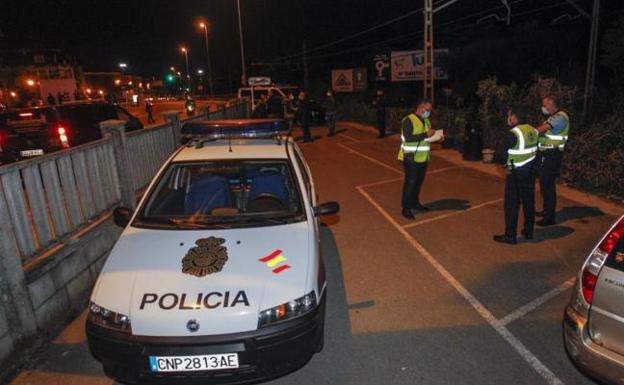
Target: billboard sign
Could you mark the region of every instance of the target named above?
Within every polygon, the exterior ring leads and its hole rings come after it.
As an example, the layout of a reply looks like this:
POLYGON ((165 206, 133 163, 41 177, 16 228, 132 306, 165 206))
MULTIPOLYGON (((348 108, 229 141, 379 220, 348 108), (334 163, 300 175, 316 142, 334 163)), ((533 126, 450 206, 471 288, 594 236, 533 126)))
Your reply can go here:
POLYGON ((367 77, 366 68, 353 68, 349 69, 342 69, 332 70, 331 76, 332 80, 332 88, 334 92, 355 92, 365 90, 367 87, 367 77))
MULTIPOLYGON (((406 81, 414 81, 423 80, 424 76, 424 50, 411 50, 409 51, 395 51, 391 52, 391 79, 393 82, 406 81)), ((448 74, 445 68, 441 64, 448 53, 448 49, 436 49, 434 52, 435 79, 448 79, 448 74)))
POLYGON ((374 56, 373 61, 373 67, 376 81, 388 81, 390 78, 390 63, 389 58, 387 54, 379 54, 374 56))

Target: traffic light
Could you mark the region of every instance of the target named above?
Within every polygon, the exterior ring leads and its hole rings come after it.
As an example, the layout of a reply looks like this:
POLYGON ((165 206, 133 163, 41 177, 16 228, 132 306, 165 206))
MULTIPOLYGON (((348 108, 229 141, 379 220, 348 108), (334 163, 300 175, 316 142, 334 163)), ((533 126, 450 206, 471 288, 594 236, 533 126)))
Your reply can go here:
POLYGON ((169 82, 173 82, 174 80, 174 76, 173 74, 169 74, 166 76, 166 80, 169 82))

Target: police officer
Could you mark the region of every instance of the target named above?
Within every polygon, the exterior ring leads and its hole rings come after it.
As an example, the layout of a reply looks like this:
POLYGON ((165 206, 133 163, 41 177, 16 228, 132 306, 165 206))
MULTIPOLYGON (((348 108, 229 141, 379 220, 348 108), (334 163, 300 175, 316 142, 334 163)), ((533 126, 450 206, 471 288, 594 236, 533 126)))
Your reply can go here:
POLYGON ((538 153, 537 166, 541 192, 543 199, 543 212, 537 214, 542 214, 544 218, 536 223, 540 226, 549 226, 555 224, 556 200, 556 178, 559 176, 565 145, 567 141, 570 128, 569 116, 559 108, 557 100, 554 96, 548 96, 543 98, 542 103, 542 113, 548 116, 548 119, 536 128, 539 133, 538 153))
POLYGON ((378 129, 379 131, 378 138, 384 138, 386 135, 386 104, 383 90, 379 89, 374 100, 373 101, 373 105, 376 111, 377 123, 378 129))
POLYGON ((527 239, 532 239, 535 216, 535 175, 534 166, 538 144, 538 133, 536 129, 526 123, 528 112, 525 108, 518 106, 511 106, 508 111, 507 123, 511 128, 505 139, 503 150, 507 152, 506 163, 507 173, 505 183, 504 209, 505 213, 505 234, 493 236, 494 241, 509 244, 517 244, 517 229, 519 210, 519 205, 522 204, 524 215, 524 227, 521 234, 527 239))
POLYGON ((430 209, 420 203, 419 194, 424 180, 429 159, 430 145, 428 139, 434 132, 431 128, 429 119, 432 108, 432 104, 428 99, 424 99, 417 102, 415 111, 402 120, 401 146, 398 155, 398 160, 402 161, 404 166, 404 180, 402 196, 402 215, 408 219, 415 219, 412 210, 428 211, 430 209))

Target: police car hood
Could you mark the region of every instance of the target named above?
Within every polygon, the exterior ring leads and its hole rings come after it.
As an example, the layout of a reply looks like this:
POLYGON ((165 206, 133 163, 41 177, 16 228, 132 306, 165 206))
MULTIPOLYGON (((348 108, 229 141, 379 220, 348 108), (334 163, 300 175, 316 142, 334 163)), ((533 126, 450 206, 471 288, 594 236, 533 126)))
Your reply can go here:
POLYGON ((149 336, 181 336, 225 334, 256 330, 259 312, 305 295, 310 245, 307 222, 284 225, 245 229, 211 230, 160 230, 127 228, 113 249, 99 277, 94 290, 92 301, 107 309, 130 316, 133 334, 149 336), (197 331, 191 333, 188 323, 193 320, 200 325, 197 331))

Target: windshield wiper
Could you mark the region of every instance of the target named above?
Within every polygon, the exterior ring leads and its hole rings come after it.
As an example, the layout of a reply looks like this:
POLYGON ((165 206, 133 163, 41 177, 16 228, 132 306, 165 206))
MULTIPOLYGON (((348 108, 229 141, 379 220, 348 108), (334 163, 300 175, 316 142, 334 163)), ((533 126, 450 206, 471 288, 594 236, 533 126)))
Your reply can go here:
POLYGON ((164 218, 160 219, 152 218, 144 218, 138 221, 139 222, 134 225, 155 226, 163 228, 168 228, 172 226, 178 229, 210 229, 214 228, 225 229, 230 228, 230 226, 224 224, 218 223, 213 223, 189 222, 182 219, 172 218, 164 218))

